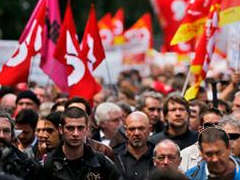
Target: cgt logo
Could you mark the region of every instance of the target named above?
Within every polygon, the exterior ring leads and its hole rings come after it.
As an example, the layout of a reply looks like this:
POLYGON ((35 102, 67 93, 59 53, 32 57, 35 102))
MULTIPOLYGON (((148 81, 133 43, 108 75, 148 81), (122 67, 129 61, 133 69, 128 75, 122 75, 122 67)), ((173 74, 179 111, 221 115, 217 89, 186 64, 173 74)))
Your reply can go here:
POLYGON ((89 172, 86 177, 86 180, 100 180, 101 178, 100 174, 98 173, 89 172))

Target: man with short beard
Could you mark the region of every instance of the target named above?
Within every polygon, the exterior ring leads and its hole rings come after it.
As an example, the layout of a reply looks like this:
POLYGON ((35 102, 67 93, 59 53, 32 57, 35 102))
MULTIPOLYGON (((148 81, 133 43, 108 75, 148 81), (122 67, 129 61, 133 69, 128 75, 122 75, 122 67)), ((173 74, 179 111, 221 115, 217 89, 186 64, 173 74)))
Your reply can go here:
POLYGON ((176 95, 172 95, 166 100, 163 106, 163 112, 164 118, 167 123, 167 127, 164 131, 150 137, 150 141, 155 144, 164 139, 170 139, 174 141, 175 143, 179 145, 180 149, 182 149, 189 146, 193 144, 197 141, 198 135, 198 133, 193 131, 189 130, 188 126, 189 122, 189 118, 190 112, 188 103, 183 97, 176 95))
POLYGON ((141 180, 146 178, 149 174, 153 167, 152 156, 153 158, 153 144, 147 142, 150 131, 150 125, 149 120, 146 114, 140 111, 136 111, 127 116, 126 121, 126 134, 128 141, 126 144, 124 144, 117 149, 114 149, 115 154, 116 164, 120 170, 124 179, 125 180, 141 180))

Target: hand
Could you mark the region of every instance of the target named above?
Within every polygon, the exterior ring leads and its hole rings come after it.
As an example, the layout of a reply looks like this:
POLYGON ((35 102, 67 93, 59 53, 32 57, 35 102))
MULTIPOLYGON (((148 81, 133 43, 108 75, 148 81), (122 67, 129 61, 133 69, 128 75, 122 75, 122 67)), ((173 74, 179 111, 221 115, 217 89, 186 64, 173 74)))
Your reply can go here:
POLYGON ((233 72, 231 76, 232 80, 232 82, 235 86, 236 85, 240 82, 240 72, 233 72))

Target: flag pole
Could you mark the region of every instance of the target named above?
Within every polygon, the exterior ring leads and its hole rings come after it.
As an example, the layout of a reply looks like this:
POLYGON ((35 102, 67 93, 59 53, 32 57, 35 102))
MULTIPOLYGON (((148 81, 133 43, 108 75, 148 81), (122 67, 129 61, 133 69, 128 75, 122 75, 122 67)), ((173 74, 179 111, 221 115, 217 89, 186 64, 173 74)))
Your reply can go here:
POLYGON ((186 79, 184 83, 183 90, 182 88, 181 96, 184 96, 186 90, 191 76, 190 68, 188 68, 188 71, 186 79))

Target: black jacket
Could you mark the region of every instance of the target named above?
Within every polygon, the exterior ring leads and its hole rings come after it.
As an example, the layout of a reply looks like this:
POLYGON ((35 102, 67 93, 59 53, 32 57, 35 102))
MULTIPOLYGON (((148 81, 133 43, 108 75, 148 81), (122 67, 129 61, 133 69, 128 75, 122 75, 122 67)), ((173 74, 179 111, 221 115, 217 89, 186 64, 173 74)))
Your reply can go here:
POLYGON ((94 151, 88 146, 84 144, 84 154, 81 158, 71 161, 67 160, 62 150, 62 146, 60 146, 53 152, 49 155, 44 167, 42 175, 44 180, 119 180, 119 174, 113 162, 102 154, 94 151))

